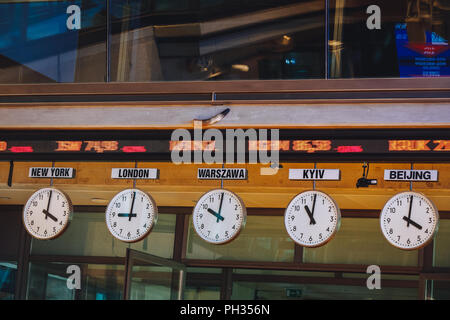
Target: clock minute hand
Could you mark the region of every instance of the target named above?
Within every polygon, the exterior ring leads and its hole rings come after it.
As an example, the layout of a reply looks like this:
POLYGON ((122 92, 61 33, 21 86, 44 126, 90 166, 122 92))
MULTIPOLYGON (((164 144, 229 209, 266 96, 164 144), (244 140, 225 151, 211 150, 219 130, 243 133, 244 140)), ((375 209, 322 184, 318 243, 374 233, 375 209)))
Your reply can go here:
POLYGON ((408 228, 411 221, 411 213, 412 209, 413 195, 411 195, 410 199, 410 203, 408 215, 406 222, 407 220, 407 226, 408 228))
MULTIPOLYGON (((47 208, 45 211, 48 213, 49 213, 49 211, 51 200, 52 194, 52 190, 50 190, 49 198, 47 208)), ((43 209, 43 211, 45 215, 45 218, 46 220, 49 214, 46 214, 44 211, 43 209)))
POLYGON ((219 222, 219 215, 221 218, 221 210, 223 202, 224 192, 223 194, 222 192, 221 197, 218 213, 217 222, 219 222))
POLYGON ((131 221, 132 215, 134 214, 132 214, 134 206, 135 200, 136 192, 134 192, 133 195, 132 203, 129 216, 129 221, 131 221))

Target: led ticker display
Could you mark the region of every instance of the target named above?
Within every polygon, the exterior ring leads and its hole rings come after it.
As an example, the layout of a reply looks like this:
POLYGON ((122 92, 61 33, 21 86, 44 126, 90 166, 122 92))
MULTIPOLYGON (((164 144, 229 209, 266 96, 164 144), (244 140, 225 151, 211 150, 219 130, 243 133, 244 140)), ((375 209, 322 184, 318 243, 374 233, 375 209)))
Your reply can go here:
MULTIPOLYGON (((221 151, 218 146, 222 145, 226 153, 226 143, 218 144, 214 141, 173 141, 161 139, 162 140, 103 140, 99 141, 93 140, 80 141, 64 140, 49 141, 45 140, 30 140, 26 141, 18 140, 0 140, 0 155, 15 154, 45 154, 49 155, 68 154, 100 154, 104 155, 111 154, 159 154, 168 155, 172 152, 205 151, 221 151)), ((354 140, 340 139, 326 140, 322 139, 316 140, 283 139, 278 141, 246 141, 245 148, 245 153, 266 150, 278 150, 280 155, 287 154, 393 154, 397 153, 414 154, 420 153, 425 154, 450 152, 450 140, 390 140, 386 139, 364 140, 354 140)))

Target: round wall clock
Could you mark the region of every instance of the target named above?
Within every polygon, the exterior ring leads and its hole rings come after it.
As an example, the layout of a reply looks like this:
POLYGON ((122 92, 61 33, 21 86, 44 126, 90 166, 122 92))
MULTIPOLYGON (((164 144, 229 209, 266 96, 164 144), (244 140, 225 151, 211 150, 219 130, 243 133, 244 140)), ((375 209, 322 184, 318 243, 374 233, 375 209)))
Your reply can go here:
POLYGON ((409 191, 397 194, 387 201, 380 215, 380 225, 383 234, 390 244, 398 248, 406 250, 411 250, 421 248, 430 242, 433 238, 437 230, 438 226, 439 217, 437 209, 433 203, 425 195, 415 192, 409 191))
POLYGON ((62 191, 52 187, 37 190, 29 199, 24 207, 23 214, 23 221, 25 228, 30 235, 36 239, 45 240, 56 238, 64 232, 69 224, 73 211, 72 203, 69 197, 62 191))
POLYGON ((340 221, 341 217, 340 210, 336 202, 328 195, 320 191, 311 190, 300 193, 292 199, 285 211, 285 227, 290 237, 299 245, 307 247, 318 247, 323 245, 330 241, 340 227, 340 221))
POLYGON ((109 204, 106 211, 106 223, 109 230, 114 237, 125 242, 136 242, 141 240, 146 237, 156 223, 157 222, 158 214, 156 203, 150 195, 143 191, 138 189, 127 189, 116 194, 109 204))
POLYGON ((223 244, 231 241, 236 238, 245 225, 246 219, 246 209, 244 204, 240 197, 231 191, 224 189, 215 189, 204 194, 197 203, 193 211, 193 223, 196 233, 204 240, 213 244, 223 244))

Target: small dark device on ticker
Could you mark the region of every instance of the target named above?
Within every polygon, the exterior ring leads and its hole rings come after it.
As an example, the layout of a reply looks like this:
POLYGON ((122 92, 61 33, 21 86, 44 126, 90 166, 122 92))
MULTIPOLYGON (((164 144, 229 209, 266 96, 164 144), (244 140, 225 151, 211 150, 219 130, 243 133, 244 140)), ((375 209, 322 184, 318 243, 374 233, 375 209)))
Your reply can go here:
POLYGON ((357 180, 356 186, 357 188, 362 187, 367 187, 371 185, 375 185, 377 184, 377 180, 375 179, 369 179, 367 178, 369 170, 369 166, 365 161, 363 164, 363 176, 357 180), (367 171, 366 173, 366 169, 367 167, 367 171))

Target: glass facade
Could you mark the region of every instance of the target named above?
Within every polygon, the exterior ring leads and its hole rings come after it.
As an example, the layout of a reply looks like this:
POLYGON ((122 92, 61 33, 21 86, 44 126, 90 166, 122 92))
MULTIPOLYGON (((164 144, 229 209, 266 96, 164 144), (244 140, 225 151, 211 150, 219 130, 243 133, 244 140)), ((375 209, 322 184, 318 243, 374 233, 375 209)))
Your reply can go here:
POLYGON ((439 2, 429 4, 407 0, 395 1, 379 0, 369 4, 358 1, 349 3, 342 0, 290 0, 202 1, 186 0, 154 1, 78 0, 74 1, 2 1, 0 8, 0 83, 102 82, 250 80, 291 79, 440 77, 450 75, 448 40, 450 21, 450 7, 439 2))

